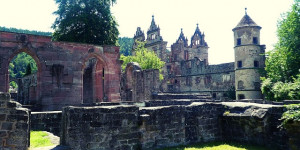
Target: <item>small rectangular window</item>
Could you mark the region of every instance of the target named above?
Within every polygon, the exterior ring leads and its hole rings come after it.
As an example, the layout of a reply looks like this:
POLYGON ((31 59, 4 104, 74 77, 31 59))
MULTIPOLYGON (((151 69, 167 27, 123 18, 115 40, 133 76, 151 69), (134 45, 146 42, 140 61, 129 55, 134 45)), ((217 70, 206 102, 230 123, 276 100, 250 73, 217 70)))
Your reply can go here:
POLYGON ((254 61, 254 67, 259 67, 259 61, 254 61))
POLYGON ((241 45, 241 38, 238 38, 237 41, 237 45, 241 45))
POLYGON ((213 99, 216 99, 216 93, 213 93, 213 97, 212 95, 213 99))
POLYGON ((258 41, 257 37, 253 37, 253 44, 258 44, 258 41))
POLYGON ((239 94, 238 97, 239 100, 244 99, 245 99, 245 95, 243 94, 239 94))
POLYGON ((238 61, 237 63, 237 67, 240 68, 242 68, 243 64, 242 66, 242 61, 238 61))

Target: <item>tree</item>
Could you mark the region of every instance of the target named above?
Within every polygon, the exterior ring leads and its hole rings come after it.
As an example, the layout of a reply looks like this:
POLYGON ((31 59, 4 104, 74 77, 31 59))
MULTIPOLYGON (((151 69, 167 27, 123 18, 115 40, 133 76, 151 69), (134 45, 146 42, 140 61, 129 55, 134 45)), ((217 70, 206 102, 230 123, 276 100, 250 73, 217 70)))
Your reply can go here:
POLYGON ((275 49, 267 53, 266 66, 265 68, 266 72, 266 77, 261 78, 263 82, 261 89, 264 95, 270 100, 298 99, 300 98, 300 0, 295 0, 291 10, 283 15, 281 19, 278 23, 278 29, 277 31, 278 41, 275 46, 275 49))
POLYGON ((124 55, 125 56, 131 55, 132 46, 134 41, 133 38, 123 37, 119 37, 118 40, 118 46, 120 46, 120 53, 124 55))
POLYGON ((292 6, 292 10, 283 15, 281 19, 278 24, 278 28, 277 32, 278 40, 274 50, 267 53, 268 57, 266 61, 266 65, 267 77, 273 81, 277 81, 288 82, 293 81, 293 78, 297 77, 297 74, 299 74, 300 64, 300 0, 295 0, 295 2, 292 6))
MULTIPOLYGON (((121 55, 120 59, 123 60, 122 69, 123 70, 125 70, 126 66, 129 62, 137 62, 143 70, 144 69, 159 69, 161 72, 162 67, 164 66, 165 62, 161 61, 159 57, 157 57, 155 53, 152 51, 151 51, 144 47, 146 43, 137 41, 138 45, 136 49, 134 49, 135 53, 135 56, 127 56, 121 55)), ((163 75, 161 74, 160 73, 160 77, 161 81, 163 79, 163 75)))
POLYGON ((117 28, 117 24, 113 16, 111 15, 110 6, 116 2, 116 0, 55 0, 58 5, 58 10, 53 13, 58 16, 52 26, 55 31, 53 35, 53 40, 60 41, 64 41, 84 43, 94 44, 101 45, 115 45, 119 34, 119 32, 117 28))
POLYGON ((24 52, 23 52, 14 57, 12 61, 10 62, 9 67, 9 71, 10 77, 19 78, 23 77, 26 73, 26 69, 30 69, 28 68, 30 65, 31 73, 33 73, 37 72, 37 66, 35 60, 29 55, 24 52))

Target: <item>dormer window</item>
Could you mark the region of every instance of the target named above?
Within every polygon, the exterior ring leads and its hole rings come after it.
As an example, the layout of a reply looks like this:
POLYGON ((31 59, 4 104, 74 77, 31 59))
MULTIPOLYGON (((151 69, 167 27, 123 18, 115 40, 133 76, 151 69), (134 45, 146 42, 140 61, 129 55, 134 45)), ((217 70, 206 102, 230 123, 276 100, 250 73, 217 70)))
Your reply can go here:
POLYGON ((238 38, 237 41, 237 45, 241 45, 241 38, 238 38))

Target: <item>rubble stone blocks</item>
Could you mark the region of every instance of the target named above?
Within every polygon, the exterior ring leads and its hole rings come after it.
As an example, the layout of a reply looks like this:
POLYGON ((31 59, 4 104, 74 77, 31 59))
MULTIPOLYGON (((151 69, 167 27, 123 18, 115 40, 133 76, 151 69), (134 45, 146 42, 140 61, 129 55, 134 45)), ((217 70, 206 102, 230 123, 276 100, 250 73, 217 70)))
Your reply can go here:
POLYGON ((22 109, 20 104, 19 103, 14 101, 10 101, 10 96, 8 93, 4 93, 0 92, 0 139, 1 143, 0 145, 0 149, 15 150, 27 150, 29 146, 29 137, 30 133, 29 128, 29 113, 28 109, 23 108, 22 109))

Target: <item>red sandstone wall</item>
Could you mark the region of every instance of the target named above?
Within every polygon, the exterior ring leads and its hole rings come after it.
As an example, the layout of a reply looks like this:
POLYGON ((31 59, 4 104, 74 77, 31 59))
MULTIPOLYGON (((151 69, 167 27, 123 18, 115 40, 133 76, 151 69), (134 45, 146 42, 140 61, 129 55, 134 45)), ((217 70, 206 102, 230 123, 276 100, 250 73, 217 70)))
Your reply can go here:
MULTIPOLYGON (((36 98, 39 104, 41 104, 43 110, 59 110, 61 107, 69 105, 78 105, 82 103, 83 79, 83 71, 85 66, 85 62, 90 58, 94 57, 102 62, 105 70, 104 91, 104 95, 107 96, 107 100, 113 102, 120 101, 120 78, 121 68, 119 58, 119 47, 111 46, 99 46, 86 44, 63 42, 51 42, 51 37, 5 32, 0 32, 0 91, 4 92, 8 91, 9 80, 8 67, 9 62, 18 54, 21 52, 25 52, 34 58, 38 67, 37 80, 37 91, 36 98)), ((99 84, 98 84, 94 90, 99 92, 99 84)), ((100 101, 104 99, 97 99, 100 101)), ((98 92, 99 95, 103 94, 98 92)))

